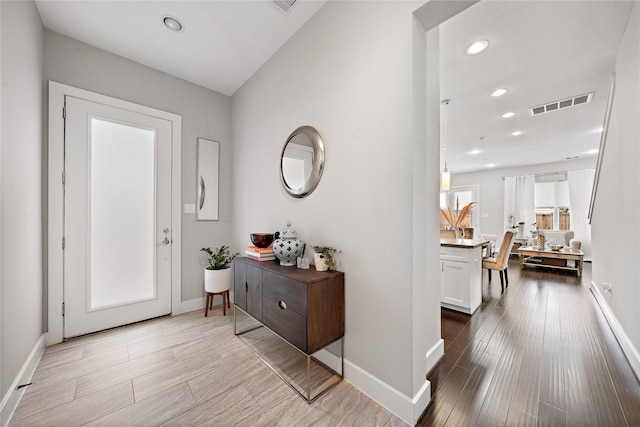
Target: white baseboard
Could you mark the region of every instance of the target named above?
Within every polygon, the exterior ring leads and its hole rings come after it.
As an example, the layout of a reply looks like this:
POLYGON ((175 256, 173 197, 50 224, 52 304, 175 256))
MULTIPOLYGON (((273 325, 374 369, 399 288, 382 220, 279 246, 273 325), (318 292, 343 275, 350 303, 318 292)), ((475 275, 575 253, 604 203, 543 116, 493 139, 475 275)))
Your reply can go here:
POLYGON ((205 301, 204 297, 197 298, 185 301, 182 301, 177 312, 172 313, 172 315, 176 315, 205 308, 204 307, 205 301))
POLYGON ((444 355, 444 340, 440 339, 426 354, 426 373, 430 372, 431 370, 438 362, 444 355))
POLYGON ((621 347, 623 352, 628 360, 637 378, 640 378, 640 354, 633 344, 610 308, 608 303, 596 285, 592 281, 590 287, 590 288, 617 340, 621 347))
POLYGON ((344 379, 352 384, 379 404, 412 426, 416 425, 419 418, 426 408, 430 401, 431 395, 430 382, 426 380, 417 394, 412 398, 405 395, 347 360, 344 361, 345 371, 344 379))
MULTIPOLYGON (((172 315, 176 315, 202 309, 205 307, 205 299, 206 298, 202 297, 197 298, 185 301, 182 301, 177 311, 173 311, 172 315)), ((219 299, 221 305, 222 301, 221 296, 217 295, 219 296, 214 296, 214 307, 216 304, 216 299, 219 299)), ((233 309, 233 306, 230 308, 233 309)))
POLYGON ((2 427, 6 427, 11 419, 19 403, 22 396, 27 388, 17 389, 20 385, 29 383, 45 350, 45 343, 46 337, 43 333, 35 344, 23 366, 7 392, 0 403, 0 418, 2 427))

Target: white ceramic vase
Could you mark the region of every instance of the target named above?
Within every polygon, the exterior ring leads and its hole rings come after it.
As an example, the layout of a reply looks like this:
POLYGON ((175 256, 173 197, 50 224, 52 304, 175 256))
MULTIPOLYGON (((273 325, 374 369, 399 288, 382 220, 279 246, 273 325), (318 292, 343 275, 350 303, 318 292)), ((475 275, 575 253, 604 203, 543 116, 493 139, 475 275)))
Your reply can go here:
POLYGON ((322 254, 318 253, 314 253, 314 257, 315 267, 317 271, 327 271, 329 268, 326 262, 326 258, 324 257, 320 258, 322 254))
POLYGON ((291 226, 291 222, 287 221, 287 226, 283 231, 278 233, 278 238, 274 241, 272 245, 275 257, 279 260, 281 266, 296 266, 298 257, 304 255, 305 244, 302 240, 298 239, 296 231, 291 226))

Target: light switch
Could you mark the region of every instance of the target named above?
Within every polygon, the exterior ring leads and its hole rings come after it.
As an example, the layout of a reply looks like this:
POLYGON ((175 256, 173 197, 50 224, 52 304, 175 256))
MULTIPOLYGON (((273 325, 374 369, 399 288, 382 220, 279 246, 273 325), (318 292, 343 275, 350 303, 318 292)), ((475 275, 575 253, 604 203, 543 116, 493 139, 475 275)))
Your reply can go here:
POLYGON ((195 204, 185 204, 184 207, 184 213, 195 213, 195 204))

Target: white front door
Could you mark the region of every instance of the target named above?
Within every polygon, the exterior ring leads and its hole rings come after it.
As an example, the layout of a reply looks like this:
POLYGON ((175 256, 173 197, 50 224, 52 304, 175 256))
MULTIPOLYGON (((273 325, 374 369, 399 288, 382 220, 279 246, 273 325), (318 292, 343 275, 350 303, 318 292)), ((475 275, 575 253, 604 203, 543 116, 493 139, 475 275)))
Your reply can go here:
POLYGON ((72 337, 171 313, 171 180, 172 126, 169 120, 69 96, 65 96, 64 209, 64 338, 72 337))

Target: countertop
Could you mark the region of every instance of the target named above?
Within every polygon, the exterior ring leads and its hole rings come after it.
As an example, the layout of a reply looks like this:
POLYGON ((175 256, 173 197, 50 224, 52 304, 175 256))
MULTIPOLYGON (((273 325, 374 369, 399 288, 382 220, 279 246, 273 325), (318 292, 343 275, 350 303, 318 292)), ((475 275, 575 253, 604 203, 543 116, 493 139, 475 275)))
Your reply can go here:
POLYGON ((443 238, 440 238, 440 246, 450 247, 471 248, 482 246, 489 244, 489 240, 483 239, 476 239, 478 238, 470 239, 443 238))

